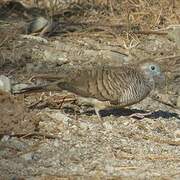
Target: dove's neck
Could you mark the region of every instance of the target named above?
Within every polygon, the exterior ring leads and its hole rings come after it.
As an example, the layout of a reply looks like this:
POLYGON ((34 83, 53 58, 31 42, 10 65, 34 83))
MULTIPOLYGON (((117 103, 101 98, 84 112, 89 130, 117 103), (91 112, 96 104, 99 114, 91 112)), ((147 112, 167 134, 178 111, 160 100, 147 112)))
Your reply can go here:
POLYGON ((145 74, 146 84, 147 85, 149 89, 154 90, 155 88, 155 82, 153 78, 154 77, 148 76, 150 75, 145 74))

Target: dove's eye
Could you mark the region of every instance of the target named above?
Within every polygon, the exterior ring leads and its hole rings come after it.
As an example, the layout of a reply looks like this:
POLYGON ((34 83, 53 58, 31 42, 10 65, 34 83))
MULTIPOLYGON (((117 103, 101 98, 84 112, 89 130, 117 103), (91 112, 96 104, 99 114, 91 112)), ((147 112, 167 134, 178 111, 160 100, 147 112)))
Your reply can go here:
POLYGON ((155 71, 154 70, 156 69, 155 66, 151 66, 151 70, 155 71))

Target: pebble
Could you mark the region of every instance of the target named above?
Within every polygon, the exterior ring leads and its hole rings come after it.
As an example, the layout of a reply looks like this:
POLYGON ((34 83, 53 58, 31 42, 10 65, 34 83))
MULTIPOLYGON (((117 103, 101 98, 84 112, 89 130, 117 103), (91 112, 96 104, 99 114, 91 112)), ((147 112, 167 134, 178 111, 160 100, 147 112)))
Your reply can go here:
POLYGON ((11 84, 10 80, 7 76, 1 75, 0 76, 0 90, 7 92, 11 92, 11 84))

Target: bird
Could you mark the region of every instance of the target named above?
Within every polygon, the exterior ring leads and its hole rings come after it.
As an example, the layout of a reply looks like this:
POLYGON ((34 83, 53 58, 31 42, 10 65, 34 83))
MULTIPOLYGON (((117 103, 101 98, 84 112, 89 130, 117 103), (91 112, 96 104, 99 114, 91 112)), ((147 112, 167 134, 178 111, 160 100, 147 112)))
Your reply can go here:
POLYGON ((37 78, 39 78, 51 80, 51 82, 45 84, 33 85, 24 88, 20 90, 20 94, 21 93, 36 91, 47 91, 58 90, 60 91, 65 90, 75 94, 79 97, 79 101, 90 105, 94 106, 95 111, 99 119, 101 120, 100 111, 105 109, 120 108, 129 106, 138 103, 144 99, 155 89, 157 85, 164 84, 165 80, 165 75, 162 70, 160 65, 156 62, 152 60, 145 60, 135 64, 130 64, 115 66, 102 65, 86 66, 70 68, 71 69, 67 71, 65 70, 54 76, 48 76, 48 74, 34 76, 37 78))
POLYGON ((57 30, 58 24, 55 20, 51 19, 49 19, 49 20, 45 18, 40 16, 41 17, 38 17, 34 19, 25 25, 25 33, 27 34, 38 35, 38 34, 43 37, 44 36, 49 36, 53 34, 55 30, 56 28, 57 30))

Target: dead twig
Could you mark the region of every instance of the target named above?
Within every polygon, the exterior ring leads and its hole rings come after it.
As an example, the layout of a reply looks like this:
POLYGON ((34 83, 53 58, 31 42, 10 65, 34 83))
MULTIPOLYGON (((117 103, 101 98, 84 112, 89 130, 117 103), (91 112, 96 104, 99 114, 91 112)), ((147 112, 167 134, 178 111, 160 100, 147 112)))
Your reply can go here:
POLYGON ((169 59, 180 58, 180 55, 173 55, 171 56, 167 56, 154 59, 156 60, 160 60, 169 59))
POLYGON ((28 108, 32 109, 33 108, 39 104, 43 102, 43 99, 39 99, 39 100, 35 102, 28 106, 28 108))
POLYGON ((44 133, 38 132, 31 132, 29 133, 18 133, 14 134, 0 133, 0 137, 2 138, 4 136, 14 137, 23 138, 28 138, 34 136, 44 137, 50 139, 59 139, 60 137, 56 135, 52 135, 44 133))
POLYGON ((143 139, 148 140, 152 140, 154 142, 162 144, 167 144, 176 146, 180 146, 180 141, 168 140, 164 140, 157 138, 146 136, 144 136, 143 139))
POLYGON ((180 110, 178 107, 172 104, 165 102, 154 97, 151 97, 152 99, 160 103, 175 109, 180 110))
POLYGON ((139 34, 148 35, 152 34, 159 35, 167 35, 168 33, 167 32, 157 31, 147 31, 143 30, 145 31, 133 31, 134 34, 139 34))
POLYGON ((7 35, 2 41, 0 44, 0 49, 9 38, 7 35))

